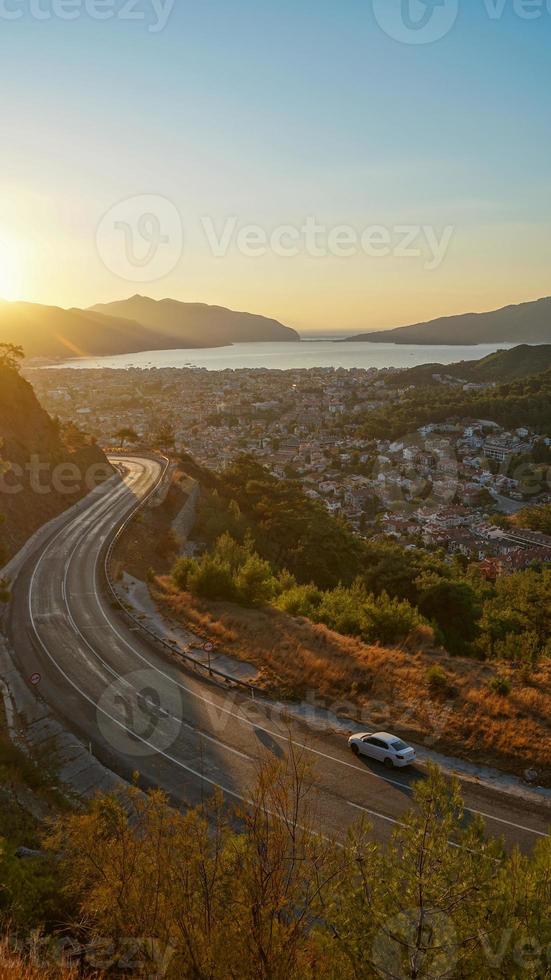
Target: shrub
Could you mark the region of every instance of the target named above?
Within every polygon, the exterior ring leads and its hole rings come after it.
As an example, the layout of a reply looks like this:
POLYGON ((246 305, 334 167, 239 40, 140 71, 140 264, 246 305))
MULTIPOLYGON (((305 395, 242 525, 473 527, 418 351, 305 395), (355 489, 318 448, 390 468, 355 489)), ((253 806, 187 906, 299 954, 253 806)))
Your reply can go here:
POLYGON ((512 687, 511 681, 507 677, 501 676, 496 676, 490 681, 489 685, 490 689, 497 695, 505 697, 511 693, 512 687))
POLYGON ((316 619, 340 633, 358 636, 362 635, 362 598, 365 602, 365 597, 359 595, 355 590, 340 586, 337 588, 324 594, 316 614, 316 619))
POLYGON ((452 695, 455 689, 444 669, 438 665, 433 665, 426 671, 426 677, 430 693, 434 696, 445 695, 452 695))
POLYGON ((426 622, 414 607, 407 600, 390 599, 386 593, 382 593, 381 596, 369 598, 362 608, 362 636, 368 642, 379 642, 383 644, 391 644, 399 642, 404 639, 419 626, 426 622))
POLYGON ((199 596, 217 601, 230 601, 236 599, 236 591, 231 568, 229 563, 221 561, 217 556, 206 555, 192 567, 187 576, 187 584, 190 591, 199 596))
POLYGON ((173 567, 171 576, 175 586, 185 592, 188 588, 188 581, 190 573, 196 566, 197 562, 193 559, 189 557, 181 557, 176 562, 173 567))
POLYGON ((248 606, 260 606, 269 602, 275 594, 276 584, 270 564, 255 554, 251 554, 245 563, 241 566, 234 579, 236 593, 239 601, 248 606))
POLYGON ((294 616, 301 616, 315 620, 317 617, 317 611, 323 599, 323 593, 313 585, 296 585, 280 595, 276 603, 280 609, 294 616))
POLYGON ((230 534, 226 532, 217 539, 212 553, 217 556, 222 562, 228 563, 232 571, 235 572, 246 562, 253 552, 252 541, 247 537, 244 544, 241 544, 233 538, 230 534))

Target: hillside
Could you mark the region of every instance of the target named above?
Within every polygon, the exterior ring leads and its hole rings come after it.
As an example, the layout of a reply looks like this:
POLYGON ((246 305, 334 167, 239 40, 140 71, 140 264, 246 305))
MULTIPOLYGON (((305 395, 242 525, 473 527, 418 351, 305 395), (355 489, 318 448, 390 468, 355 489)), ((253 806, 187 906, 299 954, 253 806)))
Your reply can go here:
POLYGON ((17 369, 4 363, 0 355, 0 507, 0 516, 4 518, 0 527, 0 566, 15 553, 40 526, 70 506, 96 485, 111 475, 113 471, 102 451, 94 445, 75 427, 69 427, 62 431, 40 405, 30 384, 22 378, 17 369))
POLYGON ((137 323, 76 309, 66 310, 59 308, 23 302, 8 302, 0 300, 0 342, 20 344, 25 350, 27 357, 64 358, 92 355, 110 355, 141 350, 152 341, 151 333, 137 323))
POLYGON ((508 307, 486 313, 472 313, 440 318, 431 321, 375 332, 371 332, 349 337, 343 342, 362 341, 375 343, 465 345, 487 343, 517 343, 522 340, 526 344, 540 344, 551 343, 551 297, 508 307))
POLYGON ((534 346, 523 344, 511 349, 499 351, 490 354, 478 361, 468 364, 468 377, 475 381, 501 382, 515 380, 544 372, 551 368, 551 344, 545 344, 534 346))
POLYGON ((158 303, 141 297, 86 310, 61 308, 30 303, 0 301, 0 342, 21 344, 29 358, 66 358, 78 356, 107 356, 141 351, 215 346, 243 341, 258 341, 299 340, 297 333, 274 320, 246 313, 235 313, 229 310, 167 300, 158 303))
POLYGON ((92 312, 138 322, 152 331, 158 339, 154 349, 179 347, 215 346, 242 342, 299 341, 297 332, 275 320, 244 312, 235 312, 226 308, 195 303, 185 303, 170 299, 158 301, 137 295, 127 300, 92 307, 92 312))
POLYGON ((431 363, 404 370, 396 374, 389 382, 401 388, 404 384, 423 385, 431 385, 439 383, 435 376, 455 379, 477 383, 501 383, 517 380, 544 373, 551 368, 551 344, 534 346, 522 345, 506 350, 500 350, 475 361, 462 361, 447 365, 431 363))

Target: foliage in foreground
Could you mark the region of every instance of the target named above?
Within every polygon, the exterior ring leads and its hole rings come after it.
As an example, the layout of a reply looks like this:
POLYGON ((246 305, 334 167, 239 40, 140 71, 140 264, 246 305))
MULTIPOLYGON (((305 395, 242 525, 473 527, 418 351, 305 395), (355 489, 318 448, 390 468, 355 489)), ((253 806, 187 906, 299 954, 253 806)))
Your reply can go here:
POLYGON ((299 980, 316 977, 363 980, 379 977, 544 977, 549 967, 551 880, 551 842, 543 838, 531 857, 505 856, 498 842, 486 840, 481 823, 464 812, 457 785, 448 785, 436 768, 415 791, 415 804, 386 846, 375 845, 365 824, 355 826, 342 847, 316 834, 316 798, 302 760, 289 748, 285 763, 269 763, 261 771, 249 804, 229 815, 219 798, 184 815, 171 809, 159 791, 144 797, 135 790, 128 799, 98 798, 87 814, 61 819, 48 842, 60 857, 65 887, 87 925, 90 948, 108 950, 113 964, 131 947, 138 973, 198 980, 299 980))

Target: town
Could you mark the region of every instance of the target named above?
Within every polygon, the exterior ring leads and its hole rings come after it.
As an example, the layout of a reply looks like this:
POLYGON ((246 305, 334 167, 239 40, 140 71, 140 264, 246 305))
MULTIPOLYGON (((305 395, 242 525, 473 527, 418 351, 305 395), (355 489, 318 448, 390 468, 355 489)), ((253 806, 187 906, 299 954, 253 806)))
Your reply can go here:
MULTIPOLYGON (((407 547, 440 550, 478 564, 488 578, 551 560, 551 536, 513 524, 505 519, 526 507, 551 502, 550 471, 551 439, 522 426, 507 432, 492 420, 466 417, 425 424, 396 439, 374 439, 365 435, 365 420, 378 411, 399 405, 410 387, 401 387, 398 369, 246 369, 212 372, 197 368, 76 370, 68 368, 26 369, 46 409, 64 425, 77 425, 106 448, 148 446, 190 454, 198 464, 219 471, 241 454, 252 454, 279 478, 300 481, 307 495, 322 501, 329 512, 341 516, 363 537, 391 536, 407 547)), ((435 375, 436 382, 470 392, 491 388, 435 375)))

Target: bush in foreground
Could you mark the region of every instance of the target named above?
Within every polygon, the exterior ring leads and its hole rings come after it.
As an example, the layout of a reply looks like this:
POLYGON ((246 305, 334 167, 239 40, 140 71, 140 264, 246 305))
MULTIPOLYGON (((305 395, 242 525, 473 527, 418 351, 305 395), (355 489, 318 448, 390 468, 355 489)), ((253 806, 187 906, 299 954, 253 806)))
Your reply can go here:
POLYGON ((98 797, 87 814, 62 819, 50 837, 49 846, 60 856, 66 889, 77 905, 94 950, 103 942, 116 964, 121 942, 131 942, 141 971, 172 978, 191 977, 201 980, 307 980, 316 977, 363 980, 379 977, 538 977, 547 975, 551 925, 548 914, 551 897, 551 842, 543 838, 531 857, 506 856, 498 842, 486 839, 480 819, 467 819, 456 783, 449 785, 435 768, 415 792, 415 804, 385 847, 373 842, 367 823, 355 826, 341 847, 319 834, 314 789, 301 757, 289 746, 285 762, 263 766, 249 803, 232 816, 217 797, 205 806, 182 814, 171 809, 162 793, 132 793, 129 800, 98 797))

